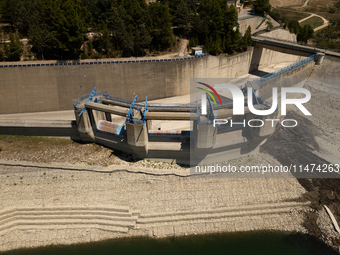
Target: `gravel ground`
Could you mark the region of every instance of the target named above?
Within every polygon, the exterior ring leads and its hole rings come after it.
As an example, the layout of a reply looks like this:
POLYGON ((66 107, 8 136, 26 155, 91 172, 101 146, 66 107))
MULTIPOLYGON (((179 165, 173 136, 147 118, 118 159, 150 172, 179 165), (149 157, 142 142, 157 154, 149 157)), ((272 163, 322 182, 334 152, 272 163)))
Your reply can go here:
MULTIPOLYGON (((269 154, 283 165, 290 165, 291 163, 304 166, 308 164, 340 164, 340 120, 339 116, 340 110, 340 97, 338 71, 340 67, 340 63, 338 59, 330 57, 326 57, 323 65, 315 67, 310 78, 306 82, 304 87, 310 91, 312 96, 310 101, 304 105, 310 111, 312 116, 304 117, 294 112, 288 113, 287 118, 297 119, 299 124, 294 130, 289 130, 277 127, 275 132, 260 149, 260 152, 269 154)), ((299 183, 308 191, 304 194, 304 199, 311 202, 313 210, 306 215, 306 219, 304 225, 308 232, 323 240, 334 247, 338 247, 340 243, 339 233, 335 234, 330 230, 332 227, 328 216, 324 215, 323 205, 327 205, 333 213, 339 223, 340 221, 340 182, 339 175, 335 173, 330 174, 327 179, 324 174, 317 173, 313 175, 318 178, 311 179, 298 179, 299 183)))
MULTIPOLYGON (((79 207, 96 206, 126 206, 133 210, 139 210, 142 214, 153 213, 211 210, 228 207, 250 205, 255 207, 267 204, 299 200, 306 190, 295 179, 233 179, 221 178, 209 179, 203 178, 195 179, 188 176, 190 172, 188 168, 172 164, 143 160, 139 161, 129 155, 118 153, 94 144, 78 144, 71 141, 54 139, 25 137, 0 136, 0 145, 2 149, 0 156, 0 211, 9 208, 39 208, 63 206, 79 207)), ((229 231, 246 231, 258 229, 293 231, 306 232, 302 225, 304 218, 304 209, 295 209, 288 212, 274 213, 269 210, 268 214, 233 218, 217 221, 189 222, 185 224, 154 227, 150 230, 132 230, 127 234, 111 233, 97 229, 87 229, 77 228, 56 230, 52 228, 39 230, 12 230, 6 233, 0 232, 0 239, 4 242, 3 250, 25 247, 33 247, 52 244, 65 244, 103 240, 110 238, 125 236, 145 235, 157 237, 167 236, 175 233, 180 235, 229 231)), ((236 165, 245 164, 256 164, 265 160, 259 155, 242 157, 228 163, 236 165)))

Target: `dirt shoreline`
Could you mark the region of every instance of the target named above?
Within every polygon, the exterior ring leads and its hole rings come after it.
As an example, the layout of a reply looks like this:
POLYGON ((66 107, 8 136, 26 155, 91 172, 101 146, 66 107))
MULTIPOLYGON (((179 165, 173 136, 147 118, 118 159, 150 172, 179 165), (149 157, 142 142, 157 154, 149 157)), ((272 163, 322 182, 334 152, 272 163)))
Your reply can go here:
MULTIPOLYGON (((178 217, 175 213, 183 213, 188 219, 176 222, 171 220, 145 225, 135 223, 134 227, 128 227, 126 232, 120 233, 114 230, 101 229, 98 225, 76 227, 70 223, 64 227, 48 225, 41 229, 14 227, 6 231, 0 231, 0 236, 3 241, 2 251, 26 247, 34 247, 55 244, 67 244, 97 241, 114 238, 136 236, 147 236, 155 238, 195 234, 260 230, 274 230, 307 233, 316 236, 335 249, 339 247, 338 235, 334 230, 331 222, 321 205, 327 204, 338 218, 338 191, 331 197, 329 191, 334 187, 327 184, 328 180, 314 179, 190 179, 190 169, 182 166, 137 159, 125 154, 113 151, 95 144, 79 144, 71 141, 47 138, 8 136, 0 136, 0 190, 3 195, 0 199, 0 213, 13 208, 24 211, 28 208, 46 208, 52 211, 57 207, 72 207, 79 212, 79 218, 85 217, 81 212, 90 207, 121 206, 127 207, 131 213, 138 211, 142 218, 152 213, 157 221, 165 213, 178 217), (225 215, 196 219, 193 215, 205 215, 207 210, 213 215, 218 215, 219 210, 224 210, 225 215), (230 214, 230 207, 242 208, 249 205, 252 209, 241 210, 238 216, 230 214), (311 202, 303 206, 291 207, 291 201, 298 203, 311 202), (284 210, 270 207, 282 203, 284 210), (259 206, 262 211, 256 211, 259 206)), ((311 123, 307 122, 300 127, 306 132, 308 139, 296 140, 293 136, 301 136, 301 132, 291 133, 288 141, 296 141, 297 144, 280 144, 278 155, 274 149, 266 150, 276 140, 282 141, 287 134, 278 129, 275 133, 261 148, 262 153, 233 160, 229 163, 233 165, 256 165, 260 162, 269 162, 273 165, 286 163, 285 159, 293 159, 300 146, 311 144, 317 147, 315 129, 311 123), (289 150, 294 146, 297 150, 289 150)), ((313 149, 306 154, 305 160, 311 157, 316 158, 313 149)), ((24 219, 31 216, 23 214, 24 219)), ((339 182, 334 179, 334 186, 339 182)))
MULTIPOLYGON (((147 236, 155 238, 196 234, 261 230, 276 230, 307 233, 303 226, 304 214, 310 210, 308 204, 288 201, 299 199, 306 190, 294 179, 193 179, 187 176, 191 170, 176 165, 170 166, 157 162, 138 162, 116 165, 102 166, 87 163, 75 164, 68 162, 50 162, 42 163, 4 159, 6 148, 3 143, 9 143, 11 148, 15 148, 15 138, 10 138, 14 141, 2 143, 3 150, 0 154, 0 185, 0 219, 5 217, 8 224, 15 224, 15 220, 29 220, 38 224, 36 227, 15 226, 7 230, 0 230, 1 251, 26 247, 34 247, 55 244, 70 244, 104 240, 112 238, 135 236, 147 236), (96 221, 94 225, 75 225, 68 221, 70 217, 86 218, 89 213, 83 213, 90 208, 92 217, 102 217, 102 211, 116 206, 127 208, 135 223, 118 232, 114 229, 102 229, 96 221), (61 217, 66 225, 55 225, 60 218, 58 208, 73 207, 73 214, 61 217), (37 222, 31 210, 39 210, 41 222, 37 222), (54 224, 48 224, 49 217, 53 217, 54 224), (40 228, 39 224, 45 224, 44 220, 48 222, 40 228), (20 218, 14 219, 13 214, 20 218)), ((250 162, 264 161, 260 155, 238 159, 250 162)), ((81 145, 97 151, 97 145, 81 145)), ((57 145, 61 151, 66 150, 64 146, 57 145)), ((122 220, 111 220, 119 225, 122 220)), ((49 145, 49 151, 53 151, 53 146, 49 145)), ((106 219, 98 218, 99 223, 106 219)), ((105 153, 105 147, 100 152, 105 153)), ((20 152, 15 157, 21 157, 20 152)))

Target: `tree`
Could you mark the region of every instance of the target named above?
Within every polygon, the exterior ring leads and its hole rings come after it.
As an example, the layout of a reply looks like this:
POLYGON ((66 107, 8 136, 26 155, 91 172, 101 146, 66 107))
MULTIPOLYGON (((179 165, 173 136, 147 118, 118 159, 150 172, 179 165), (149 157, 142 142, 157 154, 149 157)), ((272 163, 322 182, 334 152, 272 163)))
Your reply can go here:
POLYGON ((13 27, 14 27, 16 22, 17 16, 17 11, 16 11, 19 0, 3 0, 1 4, 2 20, 2 22, 7 23, 8 23, 13 27))
POLYGON ((231 42, 231 49, 235 51, 239 51, 242 45, 242 39, 240 34, 239 27, 237 27, 235 32, 233 29, 232 33, 231 42))
POLYGON ((42 23, 43 24, 36 24, 30 27, 28 32, 30 40, 30 44, 33 46, 31 51, 36 53, 38 59, 44 59, 44 52, 48 59, 49 58, 53 58, 53 53, 52 40, 54 36, 54 32, 53 31, 51 32, 47 29, 46 24, 42 23))
POLYGON ((236 25, 237 27, 238 21, 238 16, 236 8, 232 5, 230 7, 226 6, 224 16, 224 32, 226 35, 230 34, 233 30, 236 25))
POLYGON ((0 43, 0 61, 4 61, 5 59, 4 45, 3 44, 1 45, 0 43))
POLYGON ((18 35, 16 34, 11 33, 10 36, 10 42, 5 44, 4 46, 4 50, 5 58, 7 61, 20 61, 20 58, 22 54, 22 43, 21 43, 18 35))
POLYGON ((271 6, 269 2, 269 0, 256 0, 253 5, 255 9, 256 13, 260 14, 261 15, 265 15, 265 14, 270 12, 271 8, 271 6))
POLYGON ((29 30, 31 26, 35 26, 41 23, 40 13, 41 9, 41 7, 40 3, 34 0, 19 0, 17 4, 16 9, 17 15, 15 23, 15 25, 21 35, 22 34, 23 36, 27 36, 29 32, 29 30))
POLYGON ((289 31, 292 33, 299 34, 302 29, 298 21, 294 20, 290 20, 288 24, 289 31))
POLYGON ((149 8, 150 12, 151 25, 151 29, 153 37, 152 43, 153 47, 159 50, 159 48, 164 49, 170 46, 173 40, 172 22, 172 18, 167 5, 164 5, 156 3, 151 3, 149 8))
POLYGON ((215 37, 218 35, 223 35, 224 31, 224 18, 225 16, 222 10, 221 5, 222 4, 223 6, 224 1, 216 0, 202 0, 198 9, 199 14, 201 19, 206 23, 208 24, 209 30, 209 34, 215 37))
POLYGON ((252 45, 251 27, 249 25, 242 39, 242 48, 245 50, 247 47, 252 45))
POLYGON ((151 42, 152 38, 147 30, 144 26, 142 26, 134 32, 134 54, 137 56, 143 56, 145 53, 143 49, 148 47, 151 42))
MULTIPOLYGON (((99 54, 100 57, 104 56, 109 57, 111 57, 111 53, 113 49, 113 46, 111 38, 109 29, 108 28, 104 22, 102 22, 97 34, 97 37, 99 38, 96 38, 95 43, 96 49, 99 54)), ((89 50, 91 53, 91 46, 89 42, 89 50)))
POLYGON ((133 39, 132 35, 128 33, 125 23, 123 19, 120 14, 120 12, 121 8, 117 8, 113 7, 110 11, 110 12, 108 20, 108 27, 112 34, 114 44, 118 50, 122 50, 124 56, 130 56, 133 51, 134 47, 133 43, 133 39))
POLYGON ((178 27, 180 34, 184 34, 185 35, 188 33, 189 29, 189 25, 191 21, 191 14, 187 5, 184 0, 180 0, 180 1, 174 13, 173 18, 173 25, 178 27))
POLYGON ((47 29, 52 35, 50 47, 52 57, 61 59, 78 58, 77 54, 85 38, 86 26, 86 20, 89 14, 86 8, 81 6, 81 0, 39 0, 42 5, 41 15, 47 29))
POLYGON ((297 36, 297 40, 302 42, 307 43, 308 39, 313 38, 314 32, 313 28, 308 24, 304 26, 300 31, 297 36))
POLYGON ((206 37, 209 35, 209 31, 208 22, 204 21, 206 20, 201 19, 199 15, 194 15, 191 25, 192 25, 191 32, 191 37, 197 37, 200 42, 204 42, 206 37))

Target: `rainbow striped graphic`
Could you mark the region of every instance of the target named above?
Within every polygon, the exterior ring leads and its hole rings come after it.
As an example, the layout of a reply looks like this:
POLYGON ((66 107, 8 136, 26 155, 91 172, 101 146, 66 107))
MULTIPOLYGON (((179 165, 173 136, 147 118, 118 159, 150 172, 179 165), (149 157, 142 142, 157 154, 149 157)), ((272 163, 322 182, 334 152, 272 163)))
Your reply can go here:
MULTIPOLYGON (((222 105, 223 105, 220 97, 216 90, 211 86, 207 84, 200 82, 196 82, 198 83, 205 86, 213 92, 217 97, 222 107, 222 105)), ((214 102, 216 106, 217 104, 217 103, 214 97, 211 93, 211 92, 206 89, 198 87, 197 88, 202 90, 206 92, 212 99, 214 102)))

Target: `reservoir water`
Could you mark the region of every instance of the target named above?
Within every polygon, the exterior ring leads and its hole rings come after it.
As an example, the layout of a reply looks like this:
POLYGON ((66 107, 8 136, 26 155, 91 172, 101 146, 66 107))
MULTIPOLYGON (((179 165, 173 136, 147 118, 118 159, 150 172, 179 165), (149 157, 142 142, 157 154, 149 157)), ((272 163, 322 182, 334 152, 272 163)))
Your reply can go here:
POLYGON ((153 255, 159 254, 166 255, 177 255, 186 254, 205 255, 209 254, 244 255, 315 255, 334 255, 338 253, 319 240, 309 235, 296 234, 281 232, 255 232, 226 233, 220 234, 201 235, 156 239, 152 239, 143 237, 133 238, 123 238, 91 243, 71 245, 60 245, 28 249, 23 249, 6 252, 0 254, 13 255, 94 255, 142 254, 153 255))

